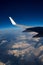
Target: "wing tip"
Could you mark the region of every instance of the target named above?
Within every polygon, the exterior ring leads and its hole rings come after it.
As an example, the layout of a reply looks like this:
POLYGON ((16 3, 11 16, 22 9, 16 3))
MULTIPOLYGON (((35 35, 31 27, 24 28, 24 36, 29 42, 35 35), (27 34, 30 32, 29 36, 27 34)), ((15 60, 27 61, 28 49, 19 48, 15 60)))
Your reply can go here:
POLYGON ((11 18, 13 17, 9 17, 10 20, 13 25, 16 25, 15 21, 11 18))

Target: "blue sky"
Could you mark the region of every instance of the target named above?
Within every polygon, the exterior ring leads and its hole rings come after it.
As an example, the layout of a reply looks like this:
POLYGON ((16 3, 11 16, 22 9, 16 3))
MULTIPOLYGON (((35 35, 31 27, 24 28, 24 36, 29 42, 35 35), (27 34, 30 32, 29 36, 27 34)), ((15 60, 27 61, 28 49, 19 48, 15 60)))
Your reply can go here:
POLYGON ((41 0, 0 0, 0 28, 3 28, 12 27, 12 23, 11 25, 9 18, 7 17, 11 16, 16 22, 16 23, 25 25, 34 26, 43 26, 43 1, 41 0))

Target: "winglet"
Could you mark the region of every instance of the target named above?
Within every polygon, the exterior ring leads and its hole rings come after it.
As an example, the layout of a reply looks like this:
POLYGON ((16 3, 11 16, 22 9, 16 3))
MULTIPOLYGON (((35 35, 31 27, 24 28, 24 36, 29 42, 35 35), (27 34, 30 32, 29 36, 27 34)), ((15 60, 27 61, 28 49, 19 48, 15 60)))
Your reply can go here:
POLYGON ((10 17, 9 18, 10 20, 13 25, 16 25, 15 21, 10 17))

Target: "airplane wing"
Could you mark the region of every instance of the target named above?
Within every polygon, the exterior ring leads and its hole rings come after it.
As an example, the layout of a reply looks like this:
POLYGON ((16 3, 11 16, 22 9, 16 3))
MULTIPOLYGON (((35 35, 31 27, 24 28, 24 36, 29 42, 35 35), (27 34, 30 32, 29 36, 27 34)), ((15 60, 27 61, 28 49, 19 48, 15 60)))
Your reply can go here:
POLYGON ((25 30, 22 32, 34 32, 38 33, 34 36, 32 37, 43 37, 43 27, 39 27, 27 26, 22 25, 18 24, 16 24, 14 20, 10 17, 9 16, 10 22, 11 20, 12 25, 24 28, 25 30))
POLYGON ((33 26, 28 26, 17 24, 16 23, 11 17, 9 17, 10 21, 11 21, 12 25, 17 26, 23 28, 31 28, 33 26))

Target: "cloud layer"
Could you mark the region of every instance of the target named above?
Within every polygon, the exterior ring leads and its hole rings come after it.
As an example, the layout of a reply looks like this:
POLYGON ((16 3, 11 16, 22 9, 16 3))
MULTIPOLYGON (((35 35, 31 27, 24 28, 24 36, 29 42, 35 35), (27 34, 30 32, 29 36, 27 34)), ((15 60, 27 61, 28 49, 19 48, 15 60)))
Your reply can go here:
POLYGON ((25 64, 23 65, 28 65, 28 64, 32 65, 33 62, 33 65, 36 65, 41 64, 39 65, 43 64, 43 38, 32 38, 32 36, 36 34, 35 32, 29 33, 22 33, 19 29, 19 32, 17 29, 17 31, 13 29, 8 30, 6 31, 5 29, 4 33, 1 34, 3 35, 0 35, 1 36, 0 41, 0 59, 1 63, 4 63, 6 65, 7 62, 8 65, 10 65, 8 64, 13 65, 13 63, 17 65, 16 63, 17 61, 18 63, 18 65, 20 65, 21 63, 21 65, 25 64), (15 60, 16 62, 12 62, 15 60), (4 58, 5 61, 3 61, 4 58), (12 31, 12 32, 11 33, 11 31, 12 31), (10 60, 10 58, 11 58, 11 59, 10 60), (24 63, 22 63, 22 62, 23 62, 24 63))

